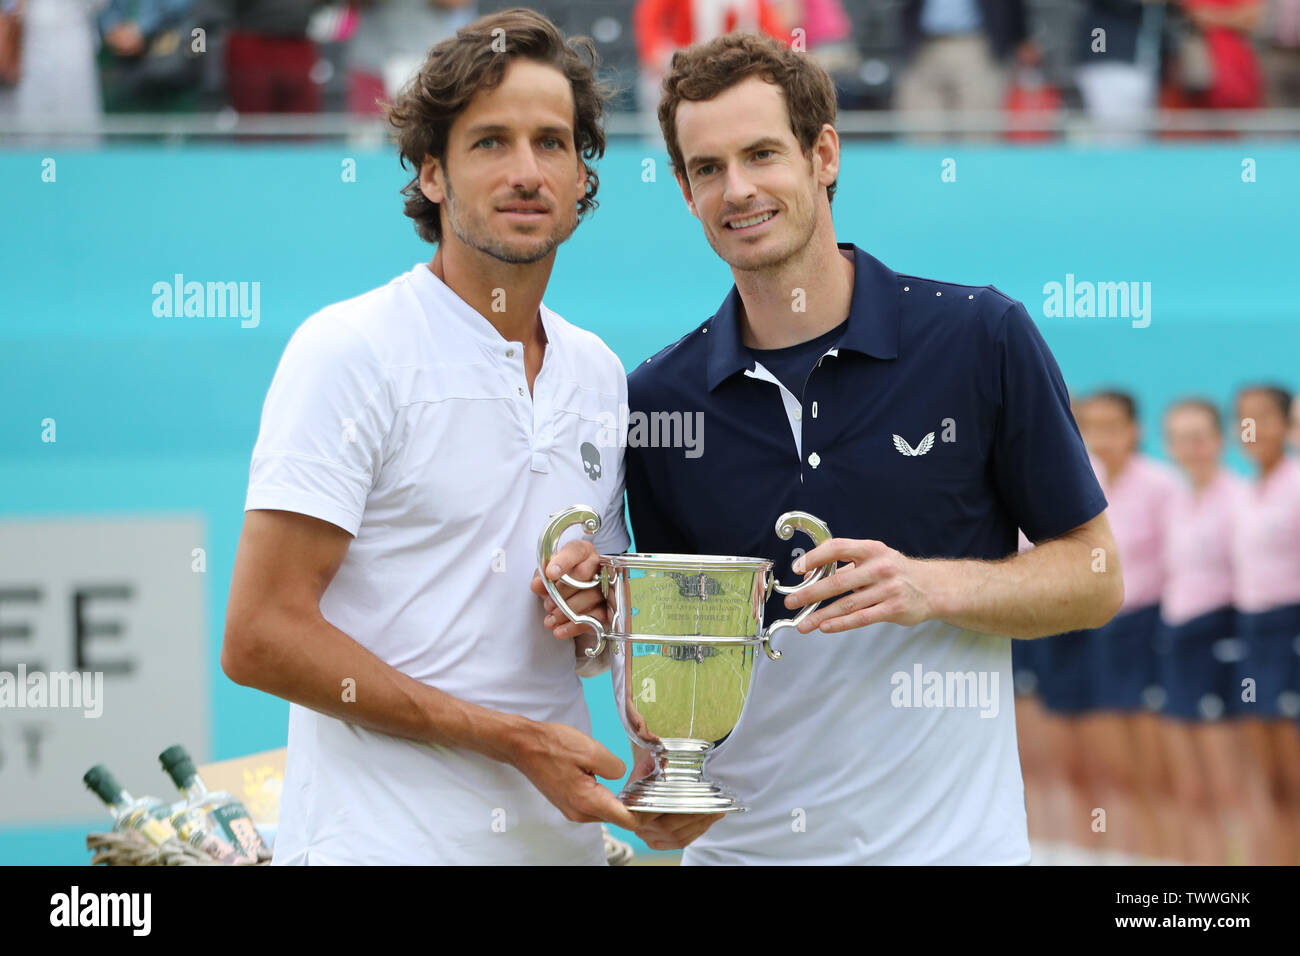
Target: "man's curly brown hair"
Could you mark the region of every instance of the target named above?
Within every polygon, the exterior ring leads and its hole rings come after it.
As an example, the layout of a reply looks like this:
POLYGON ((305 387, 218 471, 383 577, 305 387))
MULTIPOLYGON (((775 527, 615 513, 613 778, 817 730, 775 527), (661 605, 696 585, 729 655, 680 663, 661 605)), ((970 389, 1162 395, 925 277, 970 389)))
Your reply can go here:
POLYGON ((575 147, 586 169, 586 194, 578 203, 579 220, 597 207, 598 176, 591 162, 603 156, 606 145, 602 119, 610 88, 597 78, 598 57, 591 39, 584 37, 565 38, 552 21, 529 8, 513 8, 477 19, 431 49, 420 71, 385 109, 403 168, 414 168, 414 178, 400 191, 405 198, 404 213, 414 221, 419 236, 430 244, 442 239, 439 205, 428 200, 420 189, 419 174, 426 157, 436 158, 445 166, 449 132, 453 122, 478 92, 498 86, 511 58, 525 58, 557 68, 568 78, 573 94, 575 147))
MULTIPOLYGON (((751 76, 756 76, 781 88, 784 94, 791 128, 805 156, 809 156, 824 124, 834 125, 838 113, 834 83, 824 69, 808 56, 771 37, 750 33, 731 33, 674 53, 657 113, 673 169, 685 178, 685 162, 676 130, 677 109, 682 101, 704 101, 712 99, 751 76)), ((833 181, 827 188, 828 199, 833 201, 836 185, 833 181)))

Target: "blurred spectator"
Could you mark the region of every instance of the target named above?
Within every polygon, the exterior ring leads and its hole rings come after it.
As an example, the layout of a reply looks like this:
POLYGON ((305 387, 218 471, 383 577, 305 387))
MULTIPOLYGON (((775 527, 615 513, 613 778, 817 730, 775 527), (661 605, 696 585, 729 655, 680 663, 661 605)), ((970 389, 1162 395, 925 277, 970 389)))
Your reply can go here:
POLYGON ((776 9, 779 18, 788 28, 791 42, 796 29, 802 30, 803 48, 831 74, 855 71, 861 59, 852 36, 852 25, 840 0, 777 0, 776 9))
MULTIPOLYGON (((1049 82, 1042 66, 1043 58, 1036 45, 1031 41, 1027 41, 1017 50, 1016 61, 1011 73, 1005 104, 1010 120, 1022 115, 1037 118, 1059 111, 1063 104, 1063 98, 1060 89, 1049 82)), ((1042 128, 1040 124, 1026 124, 1026 128, 1016 129, 1013 122, 1013 129, 1006 134, 1006 139, 1014 141, 1038 141, 1050 139, 1055 135, 1051 130, 1042 128)))
POLYGON ((1100 130, 1100 138, 1114 141, 1133 140, 1148 124, 1155 104, 1160 63, 1160 47, 1166 12, 1163 0, 1089 0, 1077 26, 1079 64, 1076 80, 1085 109, 1100 130))
POLYGON ((1289 419, 1288 443, 1293 450, 1300 454, 1300 391, 1297 391, 1292 400, 1289 419))
POLYGON ((312 13, 325 5, 326 0, 213 0, 214 9, 229 27, 225 48, 227 87, 230 105, 239 113, 310 113, 320 110, 321 90, 312 70, 318 59, 316 47, 305 31, 312 13))
POLYGON ((101 127, 102 106, 99 83, 95 67, 95 17, 103 0, 0 0, 0 8, 9 14, 9 35, 17 39, 16 83, 0 87, 0 120, 10 120, 32 128, 47 123, 79 131, 77 136, 31 135, 10 138, 9 143, 27 145, 55 141, 67 145, 94 145, 101 127))
POLYGON ((842 109, 855 107, 861 92, 860 72, 863 58, 853 35, 853 26, 840 0, 778 0, 776 8, 779 19, 787 26, 789 42, 802 44, 800 48, 821 65, 831 77, 842 109))
POLYGON ((21 74, 21 40, 22 26, 21 22, 22 0, 5 0, 0 6, 0 87, 9 87, 17 84, 21 74))
POLYGON ((1261 20, 1263 9, 1261 0, 1180 0, 1176 12, 1184 25, 1178 36, 1172 69, 1168 72, 1161 102, 1168 108, 1224 109, 1246 109, 1260 107, 1263 102, 1263 81, 1250 36, 1261 20), (1194 70, 1185 70, 1185 59, 1199 66, 1194 70))
POLYGON ((1256 812, 1270 818, 1251 862, 1291 866, 1300 858, 1300 733, 1295 722, 1300 713, 1300 665, 1294 640, 1300 632, 1300 461, 1285 454, 1286 421, 1293 397, 1286 388, 1275 384, 1251 384, 1238 390, 1234 419, 1242 423, 1241 449, 1255 470, 1244 494, 1237 499, 1232 532, 1232 555, 1238 614, 1235 632, 1244 644, 1245 656, 1237 661, 1235 685, 1254 691, 1238 710, 1241 727, 1250 745, 1245 750, 1266 781, 1256 812))
MULTIPOLYGON (((110 112, 129 112, 193 110, 197 109, 202 69, 200 55, 193 50, 193 31, 200 27, 200 19, 196 17, 194 0, 109 0, 99 19, 99 28, 103 43, 98 55, 105 111, 110 112)), ((207 37, 205 33, 202 46, 205 53, 207 37)))
POLYGON ((1046 82, 1061 91, 1067 103, 1078 106, 1075 94, 1074 72, 1078 61, 1077 38, 1079 19, 1087 4, 1087 0, 1025 0, 1027 34, 1040 55, 1036 68, 1041 69, 1046 82))
POLYGON ((1006 63, 1027 39, 1025 11, 1022 0, 905 0, 903 7, 903 55, 906 64, 898 80, 897 107, 904 110, 925 112, 979 110, 996 111, 1002 106, 1007 86, 1006 63))
POLYGON ((478 17, 475 0, 358 0, 359 22, 346 47, 348 79, 348 110, 354 114, 376 114, 380 112, 378 101, 386 97, 391 98, 421 65, 429 49, 478 17))
POLYGON ((791 38, 773 0, 638 0, 634 13, 634 20, 641 71, 639 90, 640 108, 651 116, 656 115, 663 81, 673 51, 735 31, 762 32, 789 43, 791 38))
POLYGON ((1300 0, 1268 0, 1258 36, 1261 41, 1260 54, 1267 94, 1267 104, 1274 107, 1300 108, 1300 0))

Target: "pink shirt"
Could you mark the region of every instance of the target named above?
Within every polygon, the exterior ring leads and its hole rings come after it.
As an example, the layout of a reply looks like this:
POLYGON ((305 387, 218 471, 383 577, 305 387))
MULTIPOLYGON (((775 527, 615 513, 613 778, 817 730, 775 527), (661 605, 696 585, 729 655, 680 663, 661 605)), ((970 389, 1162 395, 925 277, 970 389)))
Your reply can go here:
POLYGON ((1242 610, 1253 612, 1300 603, 1300 462, 1286 457, 1263 482, 1256 479, 1246 483, 1236 512, 1232 542, 1237 606, 1242 610))
POLYGON ((1234 594, 1231 538, 1237 500, 1244 488, 1241 479, 1221 468, 1210 483, 1198 493, 1188 485, 1180 486, 1168 510, 1164 552, 1165 586, 1162 598, 1162 618, 1170 624, 1180 624, 1200 615, 1232 604, 1234 594))
POLYGON ((845 39, 852 33, 852 26, 839 0, 804 0, 802 14, 802 24, 806 30, 806 39, 810 49, 825 43, 837 42, 845 39))
POLYGON ((1136 452, 1113 484, 1107 481, 1103 468, 1097 474, 1109 503, 1108 518, 1120 556, 1125 588, 1125 597, 1119 613, 1158 604, 1164 589, 1164 541, 1168 509, 1182 484, 1171 468, 1136 452))

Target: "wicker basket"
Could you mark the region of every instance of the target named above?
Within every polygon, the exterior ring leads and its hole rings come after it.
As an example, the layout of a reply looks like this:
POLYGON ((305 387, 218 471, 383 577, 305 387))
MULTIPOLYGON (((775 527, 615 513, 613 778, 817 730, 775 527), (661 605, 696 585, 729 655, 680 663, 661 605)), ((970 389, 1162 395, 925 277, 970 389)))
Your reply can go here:
MULTIPOLYGON (((110 866, 225 866, 197 849, 174 840, 163 846, 153 845, 134 833, 114 832, 88 834, 86 841, 87 849, 93 852, 92 865, 100 864, 110 866)), ((239 866, 264 866, 270 863, 270 854, 263 854, 264 858, 255 863, 235 864, 239 866)))
MULTIPOLYGON (((225 866, 191 846, 174 841, 162 847, 149 843, 134 832, 112 832, 89 834, 86 839, 86 848, 94 853, 91 863, 112 866, 225 866)), ((607 862, 612 866, 624 866, 630 864, 635 853, 630 845, 613 837, 606 829, 603 834, 607 862)), ((271 856, 264 854, 264 858, 255 863, 235 864, 239 866, 264 866, 269 864, 271 856)))

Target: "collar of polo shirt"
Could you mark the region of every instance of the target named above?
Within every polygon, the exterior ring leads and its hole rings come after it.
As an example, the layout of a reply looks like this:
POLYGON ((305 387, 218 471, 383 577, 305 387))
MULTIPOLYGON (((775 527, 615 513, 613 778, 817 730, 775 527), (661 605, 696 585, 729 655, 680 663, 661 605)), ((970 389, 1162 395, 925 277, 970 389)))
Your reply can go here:
MULTIPOLYGON (((897 273, 852 243, 838 243, 838 249, 852 252, 854 257, 854 283, 847 328, 836 349, 850 349, 881 359, 897 358, 901 312, 897 273)), ((736 372, 754 370, 756 363, 743 344, 738 310, 741 303, 738 289, 734 284, 724 303, 708 324, 707 362, 708 386, 711 391, 736 372)))
MULTIPOLYGON (((500 357, 513 345, 522 344, 515 340, 507 340, 489 320, 466 302, 452 289, 434 274, 426 262, 416 264, 411 273, 415 280, 433 290, 445 308, 437 317, 440 322, 451 317, 494 357, 500 357)), ((539 304, 539 313, 543 329, 543 336, 548 346, 556 344, 557 338, 553 322, 548 315, 549 311, 544 304, 539 304)))

